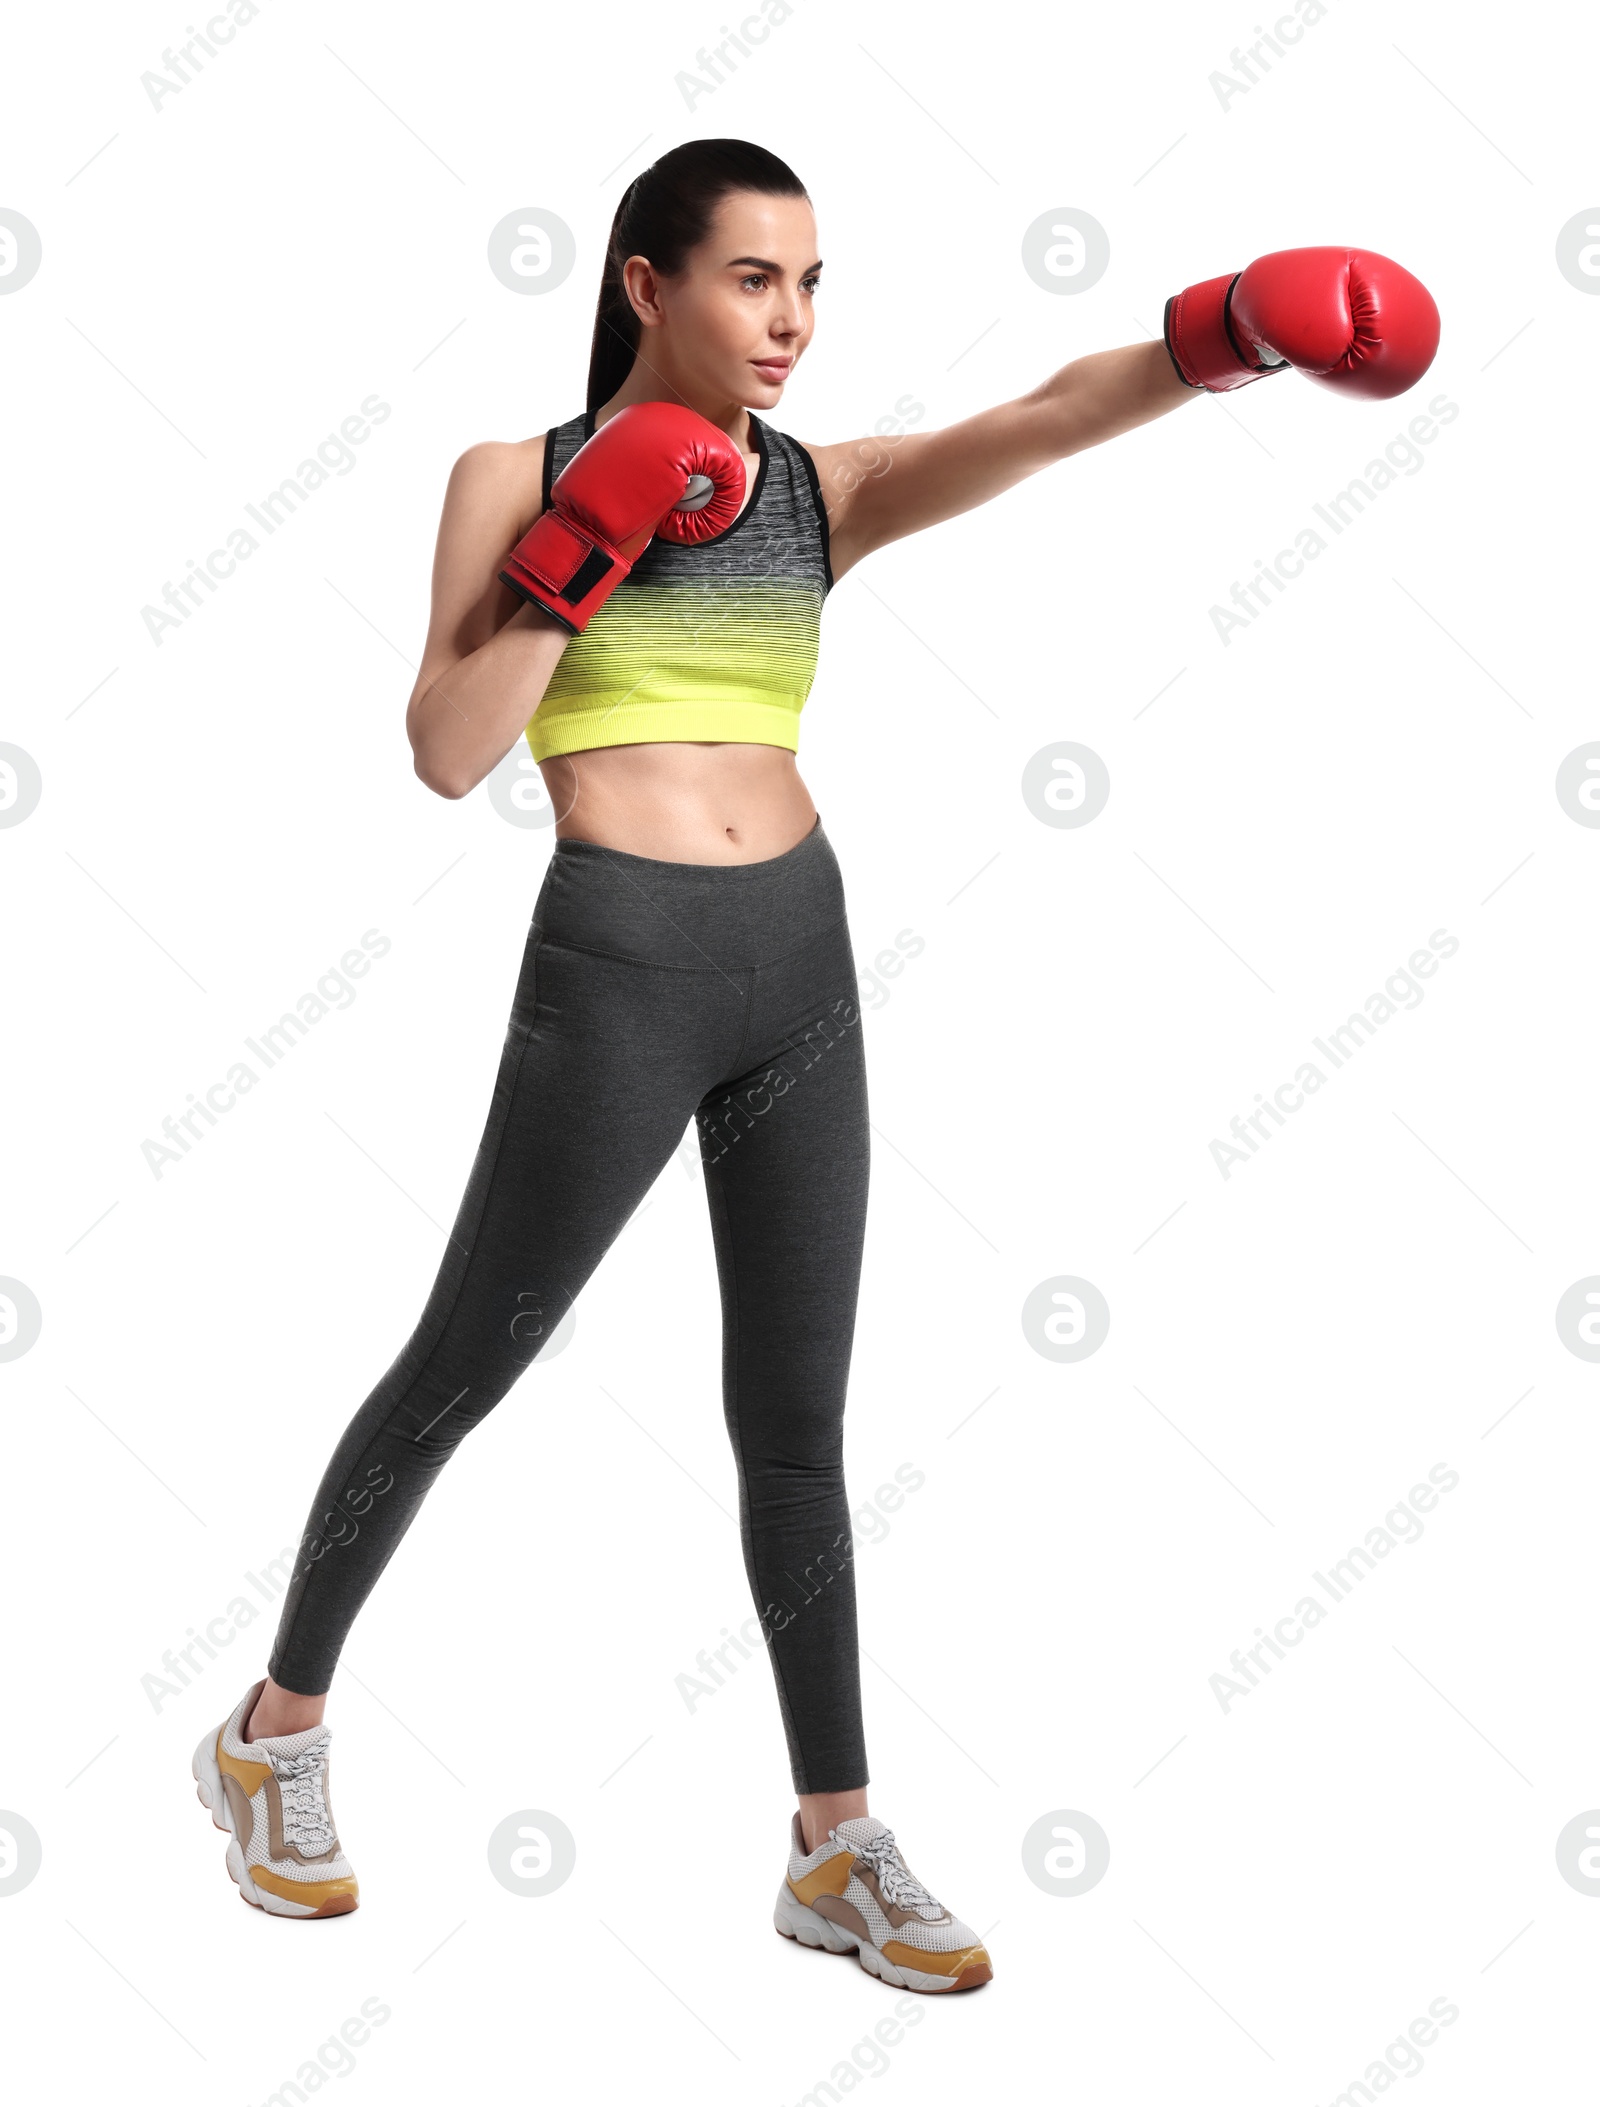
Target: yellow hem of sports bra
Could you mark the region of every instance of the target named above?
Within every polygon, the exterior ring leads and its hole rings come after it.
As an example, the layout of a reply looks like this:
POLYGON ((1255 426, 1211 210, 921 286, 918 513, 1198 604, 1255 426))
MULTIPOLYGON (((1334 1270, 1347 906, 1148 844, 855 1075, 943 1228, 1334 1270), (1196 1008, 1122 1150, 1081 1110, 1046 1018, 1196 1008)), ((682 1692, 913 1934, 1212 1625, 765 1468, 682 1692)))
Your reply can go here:
POLYGON ((570 712, 562 710, 543 722, 537 711, 525 731, 535 761, 602 746, 662 742, 721 742, 767 744, 798 752, 799 713, 791 707, 759 705, 745 701, 719 703, 703 700, 679 704, 650 703, 617 705, 570 712))

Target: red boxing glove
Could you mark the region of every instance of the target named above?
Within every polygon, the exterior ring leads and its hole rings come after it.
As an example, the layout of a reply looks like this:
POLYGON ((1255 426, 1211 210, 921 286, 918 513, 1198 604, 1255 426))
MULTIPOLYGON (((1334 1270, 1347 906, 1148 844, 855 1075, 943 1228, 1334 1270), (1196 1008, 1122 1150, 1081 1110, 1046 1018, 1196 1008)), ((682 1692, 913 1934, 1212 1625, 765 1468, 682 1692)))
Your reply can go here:
POLYGON ((1422 283, 1394 261, 1372 252, 1342 247, 1314 247, 1269 253, 1240 272, 1193 285, 1167 301, 1163 334, 1176 371, 1187 384, 1214 392, 1228 391, 1289 365, 1324 385, 1365 397, 1386 398, 1402 393, 1422 377, 1437 351, 1440 324, 1437 306, 1422 283))
POLYGON ((728 435, 683 405, 653 401, 630 405, 608 419, 578 451, 551 487, 550 504, 507 558, 498 578, 576 636, 626 575, 656 532, 680 544, 704 540, 726 528, 738 514, 745 493, 745 471, 741 454, 728 435))

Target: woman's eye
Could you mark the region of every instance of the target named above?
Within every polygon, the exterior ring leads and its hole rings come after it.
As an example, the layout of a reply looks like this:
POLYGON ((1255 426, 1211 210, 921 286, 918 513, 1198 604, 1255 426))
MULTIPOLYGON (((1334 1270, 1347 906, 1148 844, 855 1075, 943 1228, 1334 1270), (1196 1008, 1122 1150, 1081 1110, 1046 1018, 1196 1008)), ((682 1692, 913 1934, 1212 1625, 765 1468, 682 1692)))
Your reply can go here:
POLYGON ((759 287, 765 285, 765 274, 759 273, 754 273, 746 276, 741 282, 744 287, 759 287))

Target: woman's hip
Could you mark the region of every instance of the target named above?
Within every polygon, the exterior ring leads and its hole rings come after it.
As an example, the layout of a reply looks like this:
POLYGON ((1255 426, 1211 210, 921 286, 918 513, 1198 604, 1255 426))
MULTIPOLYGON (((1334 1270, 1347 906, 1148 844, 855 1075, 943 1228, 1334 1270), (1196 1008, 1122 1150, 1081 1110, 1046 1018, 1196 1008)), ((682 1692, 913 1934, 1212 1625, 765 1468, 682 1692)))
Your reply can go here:
POLYGON ((793 954, 846 915, 842 872, 819 816, 808 835, 778 857, 733 864, 676 863, 643 857, 574 837, 557 838, 533 914, 533 931, 554 943, 666 968, 710 973, 762 966, 793 954))

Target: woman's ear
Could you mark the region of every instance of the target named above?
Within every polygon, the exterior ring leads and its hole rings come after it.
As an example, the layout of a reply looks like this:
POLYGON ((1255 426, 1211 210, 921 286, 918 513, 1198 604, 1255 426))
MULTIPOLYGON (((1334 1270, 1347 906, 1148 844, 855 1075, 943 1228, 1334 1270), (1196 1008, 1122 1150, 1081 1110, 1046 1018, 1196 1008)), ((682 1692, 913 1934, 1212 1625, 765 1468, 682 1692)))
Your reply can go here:
POLYGON ((623 267, 623 284, 631 305, 643 326, 659 326, 664 320, 660 297, 660 286, 652 265, 642 256, 628 258, 623 267))

